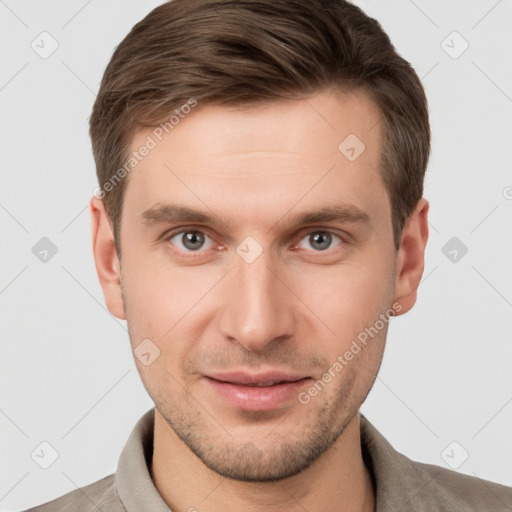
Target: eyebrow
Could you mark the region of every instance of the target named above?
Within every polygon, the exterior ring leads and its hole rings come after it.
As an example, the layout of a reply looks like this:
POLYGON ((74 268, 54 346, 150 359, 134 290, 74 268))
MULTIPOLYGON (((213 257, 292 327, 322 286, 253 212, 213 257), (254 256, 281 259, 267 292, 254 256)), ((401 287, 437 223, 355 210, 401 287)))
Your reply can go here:
MULTIPOLYGON (((190 222, 208 224, 215 226, 229 226, 228 222, 216 215, 206 212, 175 204, 162 204, 146 210, 141 215, 141 222, 147 226, 152 226, 169 223, 190 222)), ((368 225, 370 222, 370 218, 368 214, 354 205, 329 205, 321 208, 317 210, 302 212, 292 217, 286 215, 281 218, 274 226, 281 222, 284 217, 288 217, 287 222, 294 226, 299 226, 307 224, 327 222, 360 223, 368 225)))

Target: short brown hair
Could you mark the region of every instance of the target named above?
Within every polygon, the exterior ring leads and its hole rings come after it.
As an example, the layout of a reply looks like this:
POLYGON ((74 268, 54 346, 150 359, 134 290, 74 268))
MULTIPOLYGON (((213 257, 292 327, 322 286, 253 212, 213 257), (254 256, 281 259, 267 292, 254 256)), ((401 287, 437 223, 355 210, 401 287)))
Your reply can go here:
MULTIPOLYGON (((141 127, 155 127, 192 98, 200 104, 240 106, 301 98, 332 87, 347 91, 364 88, 379 107, 383 122, 381 174, 390 198, 395 246, 399 247, 403 227, 423 193, 423 182, 430 151, 430 132, 426 97, 420 80, 410 64, 397 54, 390 40, 377 21, 369 17, 358 7, 344 0, 172 0, 157 7, 135 26, 115 50, 105 71, 90 119, 90 134, 100 188, 125 164, 135 131, 141 127)), ((120 258, 119 232, 123 195, 127 179, 122 180, 102 192, 106 209, 113 225, 116 246, 120 258)))

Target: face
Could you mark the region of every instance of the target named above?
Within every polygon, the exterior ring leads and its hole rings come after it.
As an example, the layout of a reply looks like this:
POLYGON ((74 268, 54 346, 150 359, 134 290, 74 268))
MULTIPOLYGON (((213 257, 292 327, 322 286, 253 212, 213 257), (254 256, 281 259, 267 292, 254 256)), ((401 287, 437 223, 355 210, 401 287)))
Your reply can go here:
POLYGON ((400 298, 410 292, 411 280, 404 279, 406 256, 394 249, 389 198, 378 170, 381 138, 378 108, 363 92, 343 94, 326 91, 308 99, 243 110, 217 106, 199 105, 158 142, 151 129, 136 132, 131 150, 142 147, 150 135, 158 143, 130 174, 123 203, 121 233, 122 260, 118 279, 103 287, 108 307, 116 316, 127 319, 132 348, 149 347, 146 365, 136 359, 141 378, 162 417, 185 444, 211 469, 232 479, 260 481, 285 478, 301 472, 331 448, 357 412, 373 384, 381 362, 390 313, 398 314, 408 308, 400 298))

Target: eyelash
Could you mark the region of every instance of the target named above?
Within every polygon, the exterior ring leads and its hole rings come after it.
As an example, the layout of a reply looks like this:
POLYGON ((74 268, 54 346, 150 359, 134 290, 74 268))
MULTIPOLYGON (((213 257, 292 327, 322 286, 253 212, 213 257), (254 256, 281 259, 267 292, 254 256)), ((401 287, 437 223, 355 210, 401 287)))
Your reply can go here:
MULTIPOLYGON (((329 247, 328 249, 317 251, 311 250, 311 252, 322 254, 331 253, 337 248, 344 245, 347 241, 342 236, 327 229, 320 228, 314 227, 316 228, 310 228, 306 231, 303 231, 298 234, 296 240, 293 244, 293 249, 308 236, 314 233, 325 233, 330 234, 333 238, 333 243, 336 238, 340 241, 339 243, 333 247, 329 247)), ((163 240, 168 242, 177 235, 181 235, 185 233, 196 232, 201 233, 212 240, 214 239, 201 229, 191 227, 184 229, 182 228, 178 230, 169 232, 163 235, 163 240)), ((208 250, 200 249, 196 251, 184 251, 180 249, 176 249, 180 254, 185 254, 189 257, 198 257, 204 255, 208 250)))

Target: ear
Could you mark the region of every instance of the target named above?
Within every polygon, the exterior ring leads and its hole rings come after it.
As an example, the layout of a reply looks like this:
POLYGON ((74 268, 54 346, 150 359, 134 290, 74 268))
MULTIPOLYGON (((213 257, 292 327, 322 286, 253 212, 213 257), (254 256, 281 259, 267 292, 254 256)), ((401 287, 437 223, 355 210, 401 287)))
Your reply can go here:
POLYGON ((397 254, 396 267, 395 290, 395 301, 403 305, 400 314, 408 312, 415 305, 417 294, 417 289, 420 283, 424 268, 424 257, 425 249, 428 238, 428 214, 429 204, 423 197, 417 204, 412 214, 405 224, 402 231, 400 247, 397 254))
POLYGON ((120 319, 126 319, 126 315, 122 297, 120 263, 115 246, 113 232, 111 228, 110 219, 104 205, 103 201, 93 195, 89 203, 90 209, 93 252, 98 276, 103 292, 106 305, 109 311, 115 316, 120 319))

